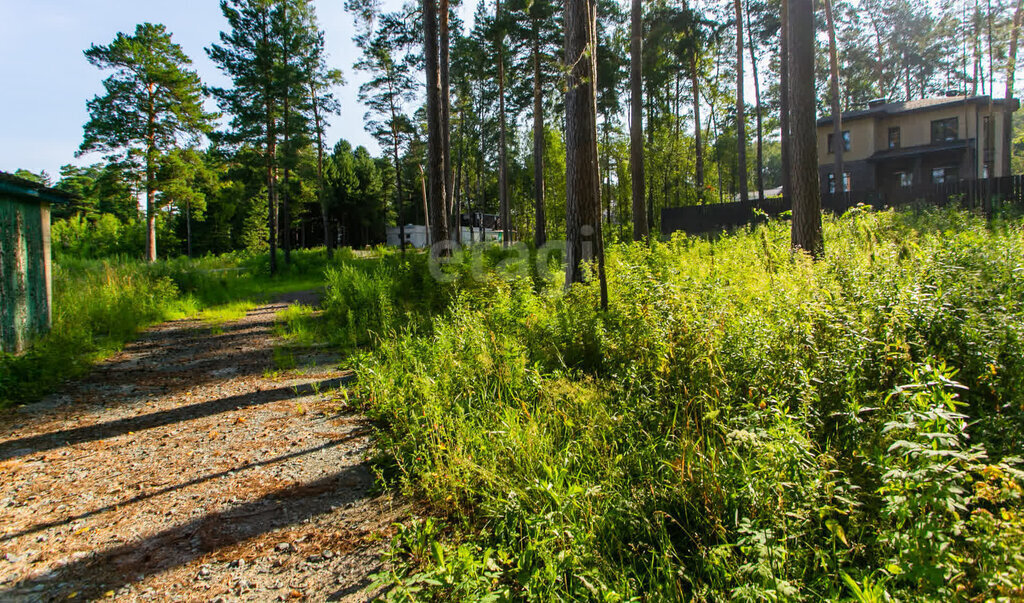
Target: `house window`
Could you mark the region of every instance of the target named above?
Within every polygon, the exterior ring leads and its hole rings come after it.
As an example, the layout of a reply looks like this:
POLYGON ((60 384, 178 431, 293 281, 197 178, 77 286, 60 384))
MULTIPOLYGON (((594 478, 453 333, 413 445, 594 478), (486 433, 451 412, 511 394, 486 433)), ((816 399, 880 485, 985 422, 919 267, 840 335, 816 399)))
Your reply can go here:
POLYGON ((954 141, 958 140, 959 135, 958 128, 958 118, 955 117, 947 119, 937 120, 931 122, 931 139, 932 143, 954 141))
MULTIPOLYGON (((833 171, 828 174, 828 194, 835 194, 835 176, 833 171)), ((844 172, 843 176, 844 192, 850 192, 851 188, 851 177, 850 172, 844 172)))
MULTIPOLYGON (((842 132, 843 142, 843 146, 844 152, 849 151, 851 147, 850 131, 847 130, 842 132)), ((829 155, 834 153, 834 134, 829 133, 827 139, 828 151, 829 155)))
POLYGON ((900 145, 901 131, 899 127, 890 127, 888 130, 888 148, 891 150, 899 149, 900 145))
POLYGON ((943 184, 956 182, 958 178, 958 171, 956 167, 940 167, 931 169, 932 184, 943 184))
POLYGON ((898 180, 900 187, 905 188, 912 187, 913 183, 913 173, 906 171, 902 171, 900 172, 896 172, 896 179, 898 180))

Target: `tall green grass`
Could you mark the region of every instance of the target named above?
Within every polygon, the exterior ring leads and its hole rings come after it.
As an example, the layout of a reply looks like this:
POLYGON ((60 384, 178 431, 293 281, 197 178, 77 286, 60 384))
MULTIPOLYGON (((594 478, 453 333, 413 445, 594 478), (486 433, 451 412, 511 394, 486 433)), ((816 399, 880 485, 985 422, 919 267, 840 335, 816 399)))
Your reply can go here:
POLYGON ((483 280, 470 277, 473 262, 493 266, 501 251, 471 252, 455 259, 452 284, 427 283, 430 298, 418 304, 405 284, 413 267, 340 272, 329 281, 327 311, 337 317, 343 337, 363 346, 357 361, 359 396, 378 425, 379 468, 387 483, 420 499, 434 518, 401 529, 391 545, 395 568, 380 575, 395 599, 756 600, 1018 598, 1024 596, 1020 454, 1024 440, 1024 235, 1021 220, 991 221, 956 212, 913 214, 858 212, 826 222, 827 258, 817 263, 790 254, 788 226, 778 222, 711 240, 677 236, 667 243, 611 245, 608 260, 610 309, 600 312, 594 285, 562 292, 561 275, 485 270, 483 280))

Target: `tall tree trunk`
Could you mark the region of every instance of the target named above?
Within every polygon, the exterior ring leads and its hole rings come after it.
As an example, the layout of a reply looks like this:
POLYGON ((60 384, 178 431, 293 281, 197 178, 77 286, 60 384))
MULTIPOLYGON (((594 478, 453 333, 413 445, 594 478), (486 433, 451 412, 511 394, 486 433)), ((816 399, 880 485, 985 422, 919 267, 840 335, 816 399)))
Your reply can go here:
POLYGON ((876 80, 877 90, 877 95, 883 97, 888 96, 888 89, 885 83, 885 53, 882 41, 882 36, 881 29, 876 12, 872 10, 868 10, 868 12, 874 34, 875 42, 874 72, 876 80))
POLYGON ((155 262, 157 258, 156 243, 156 201, 155 174, 156 152, 152 143, 146 154, 146 211, 147 233, 147 261, 151 263, 155 262))
POLYGON ((464 113, 460 107, 459 114, 459 127, 458 162, 453 181, 453 209, 451 218, 449 222, 451 230, 453 230, 454 240, 461 245, 462 241, 461 212, 462 214, 461 204, 462 186, 461 188, 464 157, 463 153, 464 145, 464 130, 465 120, 464 113))
MULTIPOLYGON (((269 272, 272 277, 277 273, 277 242, 278 202, 276 186, 277 139, 275 114, 276 110, 275 101, 276 97, 272 88, 272 75, 273 67, 264 56, 260 61, 261 75, 264 81, 263 88, 262 108, 265 121, 265 165, 267 182, 268 214, 269 272)), ((260 22, 260 38, 263 43, 269 43, 270 35, 268 22, 265 13, 260 22)))
MULTIPOLYGON (((648 129, 647 127, 647 144, 646 149, 653 153, 654 149, 654 120, 653 116, 654 106, 654 95, 652 90, 648 86, 647 93, 646 108, 648 129)), ((654 188, 654 170, 646 170, 646 157, 645 160, 645 173, 647 177, 646 187, 647 199, 647 203, 648 223, 651 228, 655 228, 655 207, 653 194, 654 188)))
POLYGON ((544 177, 545 155, 545 146, 543 104, 543 89, 542 85, 539 18, 533 17, 533 89, 533 134, 535 225, 535 247, 540 248, 547 242, 545 202, 545 181, 544 177))
POLYGON ((277 271, 277 208, 278 200, 276 186, 276 142, 275 138, 273 121, 272 119, 268 121, 268 133, 266 156, 266 171, 268 194, 268 222, 269 260, 270 274, 275 275, 277 271))
MULTIPOLYGON (((471 158, 463 158, 460 150, 460 164, 465 164, 462 178, 457 184, 463 188, 462 198, 460 198, 459 207, 460 222, 459 226, 461 234, 461 216, 464 211, 469 214, 470 218, 469 223, 469 232, 470 236, 469 240, 470 244, 474 243, 472 214, 473 200, 471 189, 471 179, 470 175, 471 167, 466 162, 471 160, 471 158)), ((467 144, 464 139, 462 143, 463 148, 467 144)), ((470 99, 472 93, 470 89, 470 99)))
POLYGON ((737 80, 736 105, 737 133, 737 185, 739 189, 740 201, 745 204, 749 202, 749 182, 746 158, 746 128, 744 90, 744 67, 743 52, 744 48, 743 35, 744 28, 743 23, 742 0, 735 0, 736 28, 736 47, 737 51, 736 58, 737 80))
POLYGON ((789 34, 789 0, 782 0, 780 36, 781 40, 780 75, 780 135, 782 183, 783 195, 792 198, 793 193, 792 180, 792 154, 790 114, 791 108, 790 47, 789 34))
POLYGON ((323 123, 316 91, 316 84, 310 81, 310 95, 315 127, 317 136, 317 173, 318 199, 321 207, 325 248, 328 259, 333 259, 334 242, 330 234, 330 221, 323 166, 324 162, 323 123))
POLYGON ((419 167, 421 176, 421 183, 423 207, 426 233, 426 244, 430 246, 432 234, 431 227, 430 214, 431 212, 429 207, 426 175, 422 163, 419 167))
POLYGON ((498 60, 499 114, 499 192, 500 216, 503 233, 503 246, 508 246, 511 238, 511 230, 508 186, 506 134, 505 83, 504 48, 504 34, 501 22, 501 1, 497 0, 496 5, 496 21, 498 25, 500 38, 497 42, 498 46, 497 56, 498 60))
POLYGON ((700 98, 700 87, 697 54, 696 51, 690 58, 690 70, 691 86, 693 94, 694 134, 695 152, 695 181, 701 202, 703 202, 705 193, 705 165, 700 98))
POLYGON ((283 130, 282 145, 284 157, 283 166, 283 181, 281 194, 282 198, 281 240, 286 266, 291 264, 291 222, 289 189, 290 183, 290 168, 289 164, 290 158, 289 103, 289 96, 286 92, 283 102, 283 130))
POLYGON ((905 100, 909 101, 913 100, 913 96, 912 85, 913 81, 911 73, 911 62, 909 52, 909 50, 905 49, 902 55, 905 84, 905 100))
POLYGON ((990 104, 989 111, 991 120, 991 99, 995 96, 994 81, 994 60, 993 37, 993 26, 992 7, 991 0, 986 0, 987 8, 987 33, 989 56, 989 88, 990 104))
MULTIPOLYGON (((281 201, 280 238, 286 266, 291 264, 291 239, 290 190, 290 166, 291 152, 290 129, 290 110, 291 82, 290 75, 286 75, 279 83, 284 85, 282 113, 282 137, 281 146, 283 158, 282 164, 283 170, 283 181, 280 193, 281 201)), ((291 52, 289 35, 285 34, 282 46, 283 51, 281 59, 286 71, 291 66, 291 52)), ((282 21, 287 23, 288 5, 287 1, 280 4, 282 12, 282 21)))
POLYGON ((1022 7, 1024 7, 1024 1, 1017 0, 1013 21, 1007 63, 1006 80, 1005 99, 1012 99, 1014 92, 1016 72, 1015 73, 1020 32, 1022 27, 1024 27, 1024 14, 1022 14, 1022 7))
POLYGON ((817 146, 815 110, 815 38, 814 9, 812 0, 789 0, 790 78, 791 76, 793 190, 792 213, 792 245, 809 253, 816 258, 822 257, 824 250, 822 231, 820 194, 817 161, 817 146))
POLYGON ((638 241, 649 237, 649 227, 645 202, 645 166, 643 133, 642 58, 643 34, 642 11, 642 0, 632 0, 631 7, 630 77, 631 100, 630 111, 630 157, 632 196, 633 239, 638 241))
MULTIPOLYGON (((674 77, 673 112, 673 152, 679 154, 680 156, 684 155, 682 148, 681 129, 682 118, 681 113, 681 86, 682 70, 677 70, 674 77)), ((681 165, 675 172, 675 176, 673 189, 674 193, 674 201, 676 206, 681 205, 681 191, 683 187, 683 174, 684 170, 681 165)))
POLYGON ((155 87, 151 82, 148 86, 149 108, 147 114, 147 145, 145 157, 146 181, 146 209, 147 237, 146 256, 149 263, 155 262, 157 258, 156 251, 156 202, 155 198, 156 190, 156 167, 157 162, 156 129, 155 87))
MULTIPOLYGON (((481 131, 478 137, 479 145, 477 156, 476 187, 477 193, 476 208, 483 211, 485 197, 483 185, 484 159, 484 137, 481 131)), ((478 228, 479 235, 478 240, 482 242, 485 240, 486 230, 486 226, 482 216, 481 216, 478 228)), ((481 93, 480 98, 481 104, 476 115, 483 116, 483 94, 481 93)), ((480 128, 482 131, 482 116, 481 118, 480 128)))
POLYGON ((403 255, 405 254, 406 245, 405 222, 403 212, 402 170, 399 155, 399 135, 395 100, 397 92, 394 88, 392 74, 389 67, 388 75, 388 95, 391 120, 392 150, 392 156, 394 165, 396 182, 396 220, 398 224, 400 241, 400 248, 403 255))
POLYGON ((192 246, 191 211, 191 205, 190 201, 186 199, 186 239, 187 245, 186 249, 188 258, 192 258, 192 246))
POLYGON ((599 158, 603 159, 603 168, 602 172, 604 178, 602 200, 604 204, 605 217, 605 221, 610 231, 612 219, 612 210, 611 187, 610 177, 611 159, 610 146, 609 119, 607 114, 602 113, 602 129, 603 144, 605 151, 602 156, 599 149, 599 158))
POLYGON ((571 66, 567 78, 566 113, 566 153, 567 255, 566 288, 575 282, 582 282, 584 276, 583 263, 596 258, 600 285, 601 308, 607 309, 607 286, 604 274, 604 260, 601 217, 600 180, 598 164, 596 110, 596 4, 594 0, 566 0, 564 14, 566 64, 571 66))
POLYGON ((981 81, 982 90, 984 86, 983 77, 980 73, 981 69, 980 42, 981 35, 979 30, 980 28, 980 13, 978 0, 975 1, 974 13, 972 19, 973 30, 972 39, 973 72, 972 95, 978 95, 979 79, 981 81))
POLYGON ((427 93, 426 106, 428 130, 428 154, 427 163, 428 211, 431 224, 431 236, 432 244, 448 240, 446 191, 448 190, 445 178, 447 168, 444 163, 443 108, 439 60, 437 6, 434 0, 423 0, 424 42, 427 93))
POLYGON ((845 198, 843 155, 845 145, 842 134, 843 130, 840 94, 838 56, 832 0, 824 0, 829 43, 829 54, 831 97, 831 107, 833 119, 833 138, 834 168, 833 172, 835 197, 845 198))
POLYGON ((757 149, 757 172, 756 176, 759 200, 763 201, 765 197, 764 174, 763 145, 763 115, 755 43, 750 19, 749 0, 747 1, 746 18, 754 88, 756 109, 757 149))
MULTIPOLYGON (((1020 32, 1024 24, 1024 15, 1022 15, 1023 0, 1017 0, 1013 21, 1007 64, 1005 92, 1004 98, 1008 100, 1013 98, 1016 73, 1015 71, 1020 32)), ((1013 112, 1007 103, 1004 114, 1003 133, 1003 163, 1002 176, 1010 176, 1012 172, 1012 138, 1013 112)))
POLYGON ((401 165, 399 157, 399 147, 397 135, 393 139, 392 155, 395 168, 396 188, 396 221, 398 222, 401 252, 404 255, 406 248, 405 222, 403 212, 403 199, 402 180, 401 165))
MULTIPOLYGON (((710 113, 710 120, 712 128, 709 140, 719 140, 724 124, 720 124, 718 120, 718 114, 713 99, 705 98, 709 105, 710 113)), ((716 168, 718 188, 719 203, 724 203, 725 188, 723 182, 723 178, 722 157, 719 149, 716 148, 714 156, 716 168)), ((713 81, 719 81, 721 70, 721 56, 715 56, 715 70, 713 81)), ((731 182, 730 187, 730 201, 734 198, 732 195, 735 191, 735 169, 730 169, 731 182)))
POLYGON ((454 163, 451 154, 451 116, 450 99, 451 101, 449 70, 450 63, 449 0, 439 0, 439 10, 440 26, 439 71, 441 90, 442 124, 441 131, 443 138, 443 159, 446 186, 445 197, 447 205, 446 211, 449 216, 454 212, 454 195, 455 183, 452 172, 454 163))

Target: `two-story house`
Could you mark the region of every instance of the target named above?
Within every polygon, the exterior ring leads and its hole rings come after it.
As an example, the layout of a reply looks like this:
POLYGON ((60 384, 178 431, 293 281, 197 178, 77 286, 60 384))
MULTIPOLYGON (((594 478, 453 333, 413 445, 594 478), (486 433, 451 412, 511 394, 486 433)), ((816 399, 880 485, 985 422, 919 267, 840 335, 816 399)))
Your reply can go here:
MULTIPOLYGON (((883 196, 896 196, 900 190, 925 185, 1010 175, 1009 149, 1012 114, 1021 105, 1017 99, 991 99, 987 96, 949 96, 904 102, 888 103, 883 100, 871 102, 867 109, 844 113, 842 117, 844 190, 873 192, 883 196)), ((835 192, 834 172, 833 119, 829 116, 817 121, 819 168, 822 194, 835 192)))

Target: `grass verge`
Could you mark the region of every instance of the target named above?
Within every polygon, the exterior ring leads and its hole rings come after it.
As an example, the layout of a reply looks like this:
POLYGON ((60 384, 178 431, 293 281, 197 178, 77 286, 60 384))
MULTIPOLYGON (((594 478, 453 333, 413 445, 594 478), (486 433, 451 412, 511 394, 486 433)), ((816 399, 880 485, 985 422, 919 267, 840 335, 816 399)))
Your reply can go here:
MULTIPOLYGON (((54 294, 53 327, 51 332, 37 339, 28 351, 20 355, 0 354, 0 408, 33 401, 52 391, 64 380, 83 374, 93 363, 115 353, 147 326, 168 320, 194 317, 205 321, 215 334, 220 325, 243 316, 249 309, 282 293, 322 287, 327 263, 322 250, 294 251, 291 266, 282 265, 281 273, 273 278, 266 274, 267 256, 228 256, 190 260, 185 258, 148 264, 124 258, 104 260, 78 260, 63 258, 54 267, 54 294)), ((331 265, 341 265, 353 258, 351 252, 344 249, 337 252, 331 265)))

